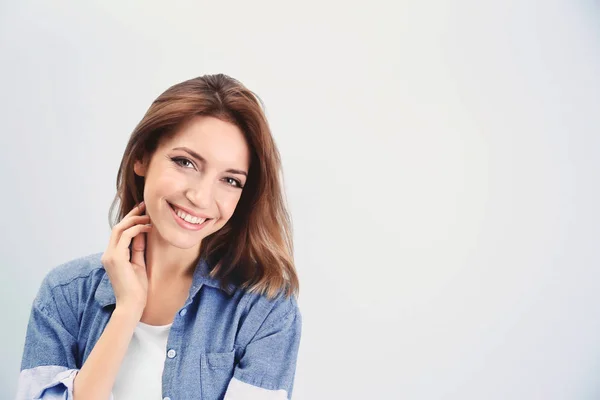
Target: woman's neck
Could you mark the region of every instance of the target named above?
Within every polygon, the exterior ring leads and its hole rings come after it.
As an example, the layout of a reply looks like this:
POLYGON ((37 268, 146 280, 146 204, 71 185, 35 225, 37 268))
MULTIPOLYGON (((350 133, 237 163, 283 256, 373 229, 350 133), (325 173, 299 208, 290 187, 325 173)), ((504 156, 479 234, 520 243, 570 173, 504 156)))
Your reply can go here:
POLYGON ((182 249, 174 247, 163 239, 157 232, 152 231, 147 234, 145 255, 147 272, 149 284, 177 280, 189 280, 193 275, 195 267, 198 261, 200 246, 188 249, 182 249))
POLYGON ((147 303, 140 321, 152 325, 165 325, 172 322, 177 311, 183 306, 189 293, 193 278, 194 270, 199 258, 199 246, 189 249, 180 249, 173 246, 162 239, 158 233, 150 231, 147 237, 145 254, 148 283, 147 303))

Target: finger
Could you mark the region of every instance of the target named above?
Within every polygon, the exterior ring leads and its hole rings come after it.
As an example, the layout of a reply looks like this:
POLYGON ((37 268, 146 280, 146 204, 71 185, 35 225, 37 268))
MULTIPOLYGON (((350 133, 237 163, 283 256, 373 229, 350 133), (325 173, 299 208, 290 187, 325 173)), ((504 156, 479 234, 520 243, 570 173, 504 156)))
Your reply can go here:
POLYGON ((117 245, 123 231, 133 226, 140 224, 146 224, 150 222, 150 217, 147 215, 141 215, 139 216, 132 216, 124 219, 114 226, 109 241, 109 245, 113 247, 117 245))
POLYGON ((145 258, 146 240, 146 236, 143 232, 138 234, 134 237, 132 241, 131 252, 131 263, 138 265, 145 268, 145 258))
POLYGON ((122 221, 114 227, 111 233, 109 240, 109 248, 115 248, 118 244, 119 241, 122 234, 125 230, 137 225, 142 225, 147 224, 151 222, 150 217, 145 215, 143 216, 134 216, 122 221))
POLYGON ((146 206, 144 201, 142 201, 142 202, 136 205, 126 214, 124 218, 126 218, 133 215, 138 215, 142 213, 145 209, 146 206))
POLYGON ((127 219, 132 216, 137 215, 141 215, 145 212, 146 208, 145 202, 143 200, 142 202, 138 204, 133 206, 133 208, 120 220, 122 221, 127 219))
POLYGON ((116 225, 115 225, 114 229, 115 229, 119 232, 121 232, 133 226, 141 223, 143 224, 147 224, 150 220, 150 216, 146 215, 142 215, 138 216, 133 216, 129 217, 126 219, 124 219, 116 225))
POLYGON ((121 233, 126 227, 127 221, 131 216, 142 213, 145 209, 145 202, 143 201, 136 205, 123 217, 119 223, 118 223, 112 228, 111 233, 109 240, 109 247, 113 248, 117 244, 120 237, 121 233))
POLYGON ((152 225, 136 225, 124 231, 121 236, 116 246, 118 254, 123 254, 125 253, 129 255, 129 246, 131 243, 133 238, 143 232, 148 232, 152 229, 152 225))

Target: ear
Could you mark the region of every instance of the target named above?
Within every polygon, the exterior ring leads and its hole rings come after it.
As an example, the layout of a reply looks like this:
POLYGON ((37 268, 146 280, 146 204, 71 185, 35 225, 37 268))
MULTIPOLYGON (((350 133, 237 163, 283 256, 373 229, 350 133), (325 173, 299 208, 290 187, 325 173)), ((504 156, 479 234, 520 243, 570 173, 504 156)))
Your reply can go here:
POLYGON ((134 171, 136 175, 143 177, 146 175, 147 167, 147 157, 143 157, 145 158, 142 160, 136 160, 134 164, 134 171))

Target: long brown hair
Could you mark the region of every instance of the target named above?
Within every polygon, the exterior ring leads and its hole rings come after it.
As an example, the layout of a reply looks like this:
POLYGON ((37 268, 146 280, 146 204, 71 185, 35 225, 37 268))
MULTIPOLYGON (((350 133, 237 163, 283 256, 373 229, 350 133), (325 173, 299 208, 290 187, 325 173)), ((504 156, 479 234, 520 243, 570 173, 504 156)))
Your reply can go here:
POLYGON ((291 220, 283 196, 283 176, 279 152, 273 139, 265 114, 262 100, 238 81, 224 74, 203 76, 185 81, 170 87, 155 100, 132 133, 123 155, 117 177, 117 193, 109 211, 109 222, 112 228, 137 204, 143 200, 144 178, 136 175, 133 168, 135 161, 153 154, 162 138, 175 133, 180 126, 194 116, 210 116, 235 124, 243 133, 250 149, 251 158, 247 181, 234 213, 225 226, 203 239, 199 256, 214 266, 210 273, 211 277, 220 279, 223 288, 231 283, 254 293, 266 294, 270 298, 275 298, 282 291, 286 297, 299 294, 299 282, 294 264, 291 220), (115 207, 119 207, 116 218, 111 222, 115 207))

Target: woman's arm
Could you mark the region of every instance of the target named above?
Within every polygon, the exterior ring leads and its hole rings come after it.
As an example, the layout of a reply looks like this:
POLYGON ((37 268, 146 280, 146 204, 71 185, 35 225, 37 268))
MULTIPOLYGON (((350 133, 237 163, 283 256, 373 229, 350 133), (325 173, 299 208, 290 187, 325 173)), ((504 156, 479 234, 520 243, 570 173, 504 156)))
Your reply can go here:
POLYGON ((149 232, 151 228, 149 215, 141 215, 145 210, 145 206, 143 202, 139 206, 135 207, 113 228, 107 249, 101 259, 113 287, 116 299, 116 307, 101 336, 75 378, 73 393, 74 400, 86 399, 98 399, 105 400, 109 397, 135 328, 141 317, 147 301, 147 277, 144 253, 146 246, 144 232, 149 232))
POLYGON ((81 369, 76 376, 74 382, 73 396, 74 400, 85 399, 96 399, 105 400, 111 398, 111 392, 118 372, 132 337, 135 327, 140 319, 136 312, 123 309, 116 308, 102 334, 81 369))
POLYGON ((44 280, 33 303, 28 323, 20 372, 18 381, 16 399, 21 400, 43 399, 47 398, 46 394, 58 396, 68 400, 72 400, 73 379, 78 371, 78 363, 76 354, 77 344, 77 327, 63 323, 71 313, 69 305, 64 301, 66 297, 59 294, 56 299, 52 294, 53 285, 49 274, 44 280))
POLYGON ((279 301, 266 318, 253 338, 247 346, 234 372, 225 394, 224 400, 285 400, 290 399, 292 395, 302 328, 302 315, 294 298, 283 301, 279 301))

